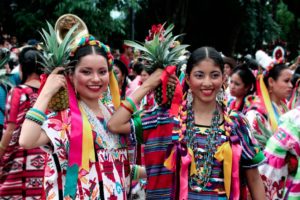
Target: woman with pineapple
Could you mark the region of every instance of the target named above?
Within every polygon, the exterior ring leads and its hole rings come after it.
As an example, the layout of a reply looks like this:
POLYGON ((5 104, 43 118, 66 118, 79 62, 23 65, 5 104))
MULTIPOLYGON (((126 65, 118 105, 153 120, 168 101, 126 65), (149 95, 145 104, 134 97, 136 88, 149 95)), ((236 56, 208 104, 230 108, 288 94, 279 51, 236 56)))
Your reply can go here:
MULTIPOLYGON (((42 72, 42 67, 40 63, 42 61, 40 52, 32 47, 26 47, 21 52, 19 56, 21 75, 22 73, 22 84, 15 87, 9 92, 6 105, 4 129, 4 133, 0 143, 0 199, 42 199, 43 183, 46 153, 39 148, 35 148, 28 150, 25 149, 20 146, 18 140, 20 135, 22 124, 25 119, 25 114, 33 105, 38 95, 38 90, 40 86, 40 79, 39 77, 42 72)), ((27 134, 29 139, 31 136, 31 130, 27 134)))
MULTIPOLYGON (((189 89, 186 97, 182 102, 178 111, 180 115, 172 114, 168 106, 160 105, 156 109, 147 111, 139 121, 134 113, 132 120, 131 114, 135 106, 149 91, 154 90, 161 84, 162 69, 158 69, 128 99, 122 103, 120 108, 116 111, 108 123, 109 130, 115 133, 128 133, 142 139, 145 144, 145 161, 147 172, 147 199, 219 199, 240 199, 241 186, 247 182, 253 199, 266 199, 263 185, 256 167, 265 159, 262 153, 252 142, 249 126, 243 116, 236 112, 227 112, 227 108, 215 99, 224 81, 224 64, 220 53, 210 47, 203 47, 194 51, 188 60, 186 72, 186 82, 189 89), (246 175, 240 177, 240 173, 246 175)), ((168 85, 174 85, 179 83, 174 75, 169 75, 168 85)), ((174 99, 178 93, 175 93, 174 99)))
POLYGON ((44 186, 47 199, 126 199, 127 194, 129 187, 129 175, 130 171, 125 136, 118 134, 113 134, 107 130, 106 124, 112 114, 111 107, 103 104, 99 98, 103 93, 107 91, 109 84, 111 89, 111 81, 116 81, 112 72, 113 58, 108 47, 91 36, 87 36, 82 38, 77 46, 71 53, 70 59, 73 67, 68 75, 63 73, 64 68, 60 67, 54 69, 48 77, 46 82, 37 100, 32 109, 27 113, 19 142, 23 147, 28 148, 41 147, 50 154, 46 161, 46 165, 44 186), (61 88, 66 88, 69 96, 69 108, 61 111, 53 112, 46 116, 45 113, 51 99, 61 88))

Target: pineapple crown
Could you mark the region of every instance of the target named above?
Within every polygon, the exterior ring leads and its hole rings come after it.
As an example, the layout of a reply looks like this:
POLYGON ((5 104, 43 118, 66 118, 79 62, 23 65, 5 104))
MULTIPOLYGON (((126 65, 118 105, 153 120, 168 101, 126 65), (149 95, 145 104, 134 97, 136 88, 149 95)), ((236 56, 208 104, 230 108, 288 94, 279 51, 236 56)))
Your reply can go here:
POLYGON ((113 67, 113 58, 114 60, 112 53, 111 55, 110 47, 99 41, 95 39, 95 37, 91 35, 87 35, 83 37, 82 37, 78 43, 76 47, 73 48, 70 54, 71 57, 73 57, 77 51, 79 49, 85 46, 97 46, 104 50, 105 54, 106 53, 108 60, 108 65, 109 71, 111 71, 113 67))
POLYGON ((125 40, 125 44, 134 48, 141 51, 142 55, 141 58, 145 60, 150 66, 147 67, 155 69, 158 68, 165 68, 171 65, 177 65, 180 61, 180 57, 184 51, 189 45, 182 45, 176 40, 184 34, 173 36, 172 31, 175 25, 171 24, 165 29, 165 24, 152 25, 151 31, 149 29, 149 34, 146 38, 144 43, 127 40, 125 40))
POLYGON ((71 51, 71 46, 72 42, 76 39, 73 35, 73 34, 76 30, 78 26, 78 24, 77 24, 70 29, 66 35, 61 43, 57 41, 57 34, 54 29, 52 25, 48 22, 47 23, 48 29, 48 33, 44 28, 40 33, 42 37, 43 41, 42 47, 43 49, 43 57, 42 55, 43 62, 41 63, 44 67, 45 72, 46 74, 50 74, 55 68, 60 66, 67 67, 67 66, 69 62, 69 55, 71 51))

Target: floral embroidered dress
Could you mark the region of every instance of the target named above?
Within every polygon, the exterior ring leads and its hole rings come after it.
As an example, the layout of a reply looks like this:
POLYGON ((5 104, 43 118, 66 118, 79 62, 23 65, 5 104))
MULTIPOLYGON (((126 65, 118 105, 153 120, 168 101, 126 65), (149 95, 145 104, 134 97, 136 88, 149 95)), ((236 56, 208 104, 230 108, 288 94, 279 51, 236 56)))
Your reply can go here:
POLYGON ((19 85, 11 90, 8 96, 6 107, 5 124, 5 129, 8 123, 14 123, 16 127, 13 133, 12 138, 3 156, 0 161, 0 199, 42 199, 43 189, 43 183, 45 160, 46 155, 40 148, 36 148, 29 150, 25 150, 24 148, 20 147, 18 142, 22 125, 25 118, 25 114, 34 103, 38 94, 37 89, 26 85, 19 85))
MULTIPOLYGON (((103 119, 98 119, 103 126, 106 133, 97 134, 97 131, 93 130, 93 138, 96 157, 95 162, 90 161, 90 168, 89 172, 81 169, 79 172, 78 179, 76 186, 76 196, 74 199, 117 200, 127 199, 127 194, 129 187, 129 164, 126 143, 126 137, 115 133, 111 138, 106 127, 106 121, 103 119), (112 142, 116 148, 112 149, 105 148, 107 142, 112 142), (110 138, 110 141, 106 140, 110 138)), ((65 190, 66 181, 66 175, 68 163, 70 142, 71 118, 69 109, 56 113, 51 113, 48 120, 44 123, 42 127, 50 139, 52 144, 50 145, 42 147, 51 154, 46 163, 45 178, 46 199, 69 199, 68 197, 64 198, 65 190)))
MULTIPOLYGON (((186 149, 183 147, 188 139, 187 136, 181 135, 181 129, 184 125, 179 118, 170 116, 168 109, 160 107, 145 112, 142 117, 143 133, 143 141, 145 144, 145 162, 147 174, 147 190, 146 199, 153 200, 160 199, 204 199, 227 199, 224 186, 224 180, 223 161, 219 161, 213 157, 213 161, 210 167, 211 171, 208 175, 208 181, 205 187, 200 187, 201 183, 199 175, 205 161, 205 147, 208 142, 208 137, 211 131, 211 127, 205 127, 194 124, 194 146, 193 151, 196 164, 196 173, 190 176, 192 170, 188 168, 188 177, 181 176, 176 172, 179 168, 183 166, 183 160, 176 160, 178 157, 184 160, 187 154, 186 149), (176 161, 172 163, 173 170, 166 167, 166 158, 174 156, 176 161), (183 188, 187 188, 188 198, 182 198, 181 191, 183 188), (174 154, 170 153, 172 149, 175 149, 174 154), (185 180, 186 178, 187 182, 181 182, 185 180)), ((236 141, 241 147, 240 167, 245 168, 257 167, 264 159, 263 155, 255 145, 253 145, 251 135, 248 129, 243 129, 244 126, 240 126, 237 124, 243 120, 240 119, 232 124, 232 136, 236 136, 236 141), (239 130, 239 129, 243 130, 242 134, 239 130)), ((216 137, 215 150, 223 144, 232 138, 225 135, 223 123, 227 123, 227 119, 221 124, 216 132, 216 137)), ((132 134, 136 134, 133 121, 131 121, 132 129, 132 134)), ((230 155, 224 155, 226 158, 230 155)), ((243 116, 241 114, 238 118, 243 116)), ((219 156, 221 154, 219 150, 219 156)))
MULTIPOLYGON (((262 150, 264 150, 267 142, 272 136, 274 133, 272 130, 269 120, 270 115, 264 108, 259 98, 253 96, 247 99, 247 104, 250 105, 245 114, 248 120, 254 134, 262 150)), ((269 165, 265 164, 258 167, 263 182, 265 187, 266 195, 266 199, 270 200, 277 199, 282 199, 283 195, 282 191, 287 177, 282 176, 280 177, 276 176, 276 178, 269 179, 266 175, 270 169, 269 165)), ((272 104, 277 122, 279 124, 279 117, 288 110, 286 106, 282 102, 282 110, 278 108, 273 101, 272 104)), ((268 159, 267 154, 266 157, 268 159)), ((280 173, 276 175, 280 175, 280 173)))
POLYGON ((271 137, 266 146, 265 150, 265 154, 267 158, 267 163, 264 165, 266 166, 262 172, 265 176, 268 181, 267 183, 277 187, 272 190, 267 191, 268 199, 281 199, 296 200, 300 199, 300 133, 300 107, 299 107, 288 112, 282 116, 279 126, 275 134, 271 137), (297 158, 298 167, 295 174, 288 174, 287 162, 286 158, 288 153, 289 153, 297 158), (288 175, 288 179, 285 185, 284 181, 288 175))

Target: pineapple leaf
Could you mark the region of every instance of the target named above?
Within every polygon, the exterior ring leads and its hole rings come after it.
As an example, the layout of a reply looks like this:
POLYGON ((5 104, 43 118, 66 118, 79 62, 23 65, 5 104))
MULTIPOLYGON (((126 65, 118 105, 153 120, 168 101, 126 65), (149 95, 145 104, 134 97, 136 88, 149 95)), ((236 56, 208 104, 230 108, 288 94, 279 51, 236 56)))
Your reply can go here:
POLYGON ((171 33, 172 29, 173 31, 174 25, 175 24, 170 24, 167 28, 164 33, 164 36, 169 35, 167 34, 171 33))
POLYGON ((144 47, 142 43, 128 40, 126 40, 123 42, 127 45, 137 49, 143 52, 145 52, 149 54, 151 54, 148 50, 148 49, 144 47))
POLYGON ((144 43, 137 42, 131 41, 126 40, 125 43, 127 45, 135 48, 141 51, 142 57, 151 67, 152 68, 164 68, 168 66, 169 65, 175 65, 179 63, 178 59, 181 55, 182 50, 189 46, 187 45, 180 45, 173 48, 172 47, 172 46, 178 37, 182 36, 182 33, 181 35, 173 36, 172 31, 174 29, 174 25, 170 24, 164 31, 163 27, 165 26, 165 22, 159 31, 155 33, 152 37, 152 40, 149 40, 144 43))
POLYGON ((44 71, 48 74, 52 72, 55 68, 59 66, 63 66, 68 62, 69 54, 71 50, 71 44, 74 40, 76 38, 72 35, 78 27, 78 23, 70 29, 61 44, 58 43, 57 39, 57 35, 52 25, 48 22, 47 23, 48 29, 48 33, 46 30, 42 29, 41 35, 43 40, 43 46, 44 52, 43 63, 40 63, 45 67, 44 71))

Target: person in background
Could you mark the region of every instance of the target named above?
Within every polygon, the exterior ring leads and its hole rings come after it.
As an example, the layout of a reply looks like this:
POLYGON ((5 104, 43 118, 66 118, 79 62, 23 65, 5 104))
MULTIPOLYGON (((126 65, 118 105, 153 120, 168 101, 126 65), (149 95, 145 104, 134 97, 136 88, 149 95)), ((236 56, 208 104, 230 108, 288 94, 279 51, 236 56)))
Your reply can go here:
MULTIPOLYGON (((265 52, 260 50, 256 52, 256 58, 262 69, 264 69, 262 73, 257 76, 257 96, 254 98, 248 98, 246 103, 248 106, 245 115, 251 127, 252 133, 261 149, 264 150, 269 139, 275 132, 280 122, 280 117, 289 110, 287 106, 287 99, 290 95, 293 87, 291 81, 292 77, 292 73, 288 66, 285 63, 275 64, 273 59, 269 58, 265 52)), ((267 176, 270 167, 265 164, 258 167, 263 181, 266 193, 266 199, 270 200, 273 199, 282 199, 283 195, 284 185, 286 181, 285 177, 275 176, 271 179, 267 176)), ((289 163, 293 163, 295 156, 291 156, 288 160, 289 163)))
POLYGON ((120 91, 120 95, 122 100, 126 98, 127 94, 127 91, 129 87, 128 71, 126 66, 125 65, 122 61, 115 59, 114 62, 113 69, 115 74, 117 78, 118 83, 120 91))
POLYGON ((119 60, 120 58, 120 50, 117 48, 113 49, 112 50, 112 54, 114 58, 115 59, 119 60))
MULTIPOLYGON (((8 92, 10 91, 11 87, 15 86, 21 83, 21 79, 20 74, 19 72, 14 73, 10 73, 10 71, 11 71, 8 63, 6 63, 4 67, 5 67, 6 71, 6 75, 4 76, 7 76, 9 84, 0 83, 0 139, 1 139, 3 131, 4 122, 5 110, 5 105, 7 97, 8 92)), ((0 48, 0 60, 2 59, 10 53, 7 48, 0 48)))
POLYGON ((268 141, 264 150, 267 161, 265 165, 267 170, 264 173, 265 178, 264 179, 268 180, 268 185, 272 185, 274 189, 268 193, 267 199, 273 200, 274 199, 279 199, 296 200, 300 199, 299 179, 300 175, 299 165, 300 157, 299 147, 300 143, 300 107, 296 107, 281 116, 280 120, 281 122, 278 127, 275 133, 271 137, 268 141), (294 163, 291 163, 291 157, 294 157, 294 163), (278 178, 280 182, 278 185, 278 178))
POLYGON ((246 110, 245 108, 245 104, 246 98, 252 98, 247 96, 249 95, 253 95, 255 93, 256 89, 256 79, 251 70, 249 69, 247 64, 243 64, 234 68, 231 74, 230 79, 229 87, 231 96, 235 97, 235 99, 233 99, 229 102, 228 103, 229 109, 234 110, 242 112, 246 110))
POLYGON ((120 61, 122 61, 124 63, 128 70, 128 72, 130 72, 130 68, 129 67, 131 66, 129 66, 133 58, 133 48, 124 44, 123 44, 121 53, 120 57, 120 61))
MULTIPOLYGON (((40 63, 43 61, 40 53, 34 48, 28 47, 23 49, 20 55, 20 59, 22 79, 22 84, 15 87, 9 92, 6 105, 4 129, 3 136, 0 143, 0 196, 4 199, 42 199, 43 189, 43 181, 46 157, 45 152, 38 148, 27 150, 20 146, 18 141, 26 112, 32 107, 36 100, 38 95, 38 90, 40 86, 40 79, 39 77, 42 72, 42 66, 40 63)), ((31 133, 29 130, 28 137, 30 138, 31 133)))
POLYGON ((237 64, 236 63, 235 59, 231 57, 224 56, 223 58, 224 64, 224 70, 225 80, 223 86, 223 87, 225 94, 224 94, 226 99, 229 101, 233 100, 232 99, 232 96, 230 94, 229 87, 228 87, 230 83, 230 77, 234 68, 235 68, 237 64))

